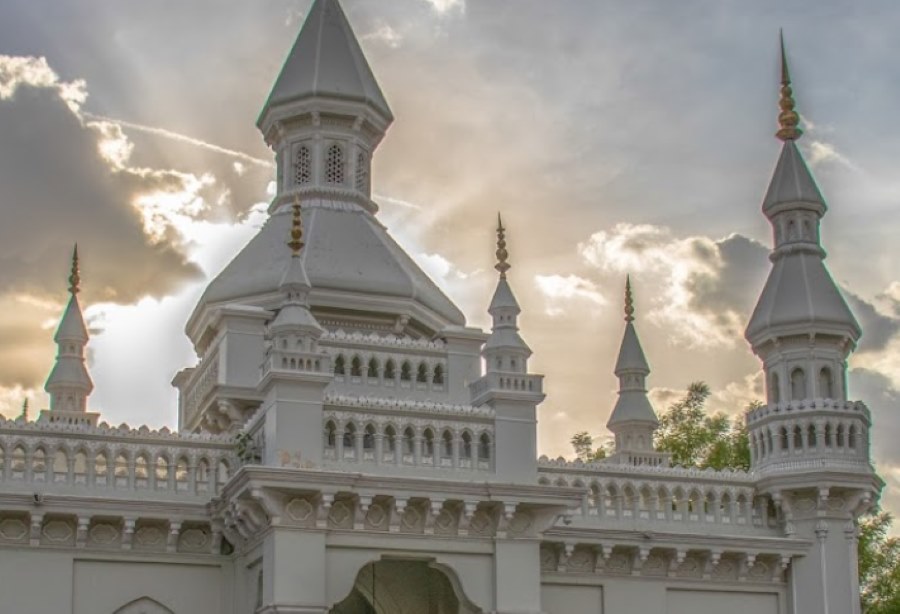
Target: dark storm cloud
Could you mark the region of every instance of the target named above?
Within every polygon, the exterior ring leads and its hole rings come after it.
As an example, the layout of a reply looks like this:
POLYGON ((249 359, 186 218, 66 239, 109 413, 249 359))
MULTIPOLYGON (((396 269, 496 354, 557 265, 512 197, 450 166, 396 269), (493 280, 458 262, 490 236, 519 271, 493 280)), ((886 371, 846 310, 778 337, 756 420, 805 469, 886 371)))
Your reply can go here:
POLYGON ((184 282, 198 278, 200 271, 177 246, 164 242, 155 243, 146 236, 140 214, 131 203, 137 195, 149 191, 182 189, 182 177, 165 171, 140 173, 114 168, 98 153, 98 132, 85 126, 61 98, 58 89, 20 84, 12 96, 0 102, 0 212, 0 293, 20 291, 61 296, 64 289, 72 243, 79 242, 83 259, 85 297, 88 301, 105 300, 128 303, 144 295, 162 295, 172 292, 184 282))

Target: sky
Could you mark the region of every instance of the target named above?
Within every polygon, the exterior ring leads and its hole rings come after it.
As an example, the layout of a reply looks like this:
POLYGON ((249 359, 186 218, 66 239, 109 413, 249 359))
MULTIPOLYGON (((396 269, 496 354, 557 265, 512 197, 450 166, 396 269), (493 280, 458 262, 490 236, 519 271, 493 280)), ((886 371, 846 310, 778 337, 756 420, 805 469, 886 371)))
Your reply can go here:
MULTIPOLYGON (((503 211, 511 257, 510 280, 522 306, 522 334, 534 351, 532 370, 546 375, 547 399, 539 410, 539 452, 571 456, 569 436, 584 429, 603 441, 616 390, 613 366, 623 327, 622 290, 626 273, 633 275, 639 332, 653 371, 648 382, 658 412, 695 380, 705 380, 714 391, 709 410, 736 415, 762 394, 759 366, 742 334, 769 267, 770 229, 759 208, 781 145, 775 138, 779 73, 778 30, 783 27, 805 134, 799 143, 829 204, 822 231, 830 269, 865 331, 850 364, 850 397, 866 401, 873 413, 873 455, 887 487, 882 500, 890 511, 900 508, 900 350, 900 177, 900 130, 895 130, 900 91, 895 59, 900 53, 900 5, 890 0, 633 1, 619 0, 343 0, 343 5, 397 119, 374 158, 373 187, 382 222, 478 327, 490 324, 485 310, 497 279, 492 262, 495 212, 503 211)), ((0 413, 14 417, 27 396, 35 409, 48 406, 42 387, 55 353, 52 336, 66 298, 69 255, 76 240, 82 257, 82 298, 92 335, 88 364, 96 386, 89 405, 109 423, 173 427, 177 421, 173 375, 197 360, 182 328, 205 285, 261 226, 273 187, 273 158, 255 127, 256 117, 310 5, 310 0, 148 0, 144 2, 0 0, 0 413)))

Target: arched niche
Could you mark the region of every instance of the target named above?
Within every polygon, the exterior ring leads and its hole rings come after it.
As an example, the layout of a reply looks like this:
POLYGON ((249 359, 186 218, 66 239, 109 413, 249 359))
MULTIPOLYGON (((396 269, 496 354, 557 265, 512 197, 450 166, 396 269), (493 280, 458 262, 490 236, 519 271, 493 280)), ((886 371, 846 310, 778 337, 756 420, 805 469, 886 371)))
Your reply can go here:
POLYGON ((450 568, 430 560, 414 559, 383 559, 365 565, 358 573, 350 593, 342 600, 333 606, 328 614, 482 614, 482 610, 473 604, 464 594, 457 576, 450 568))
POLYGON ((154 599, 145 596, 130 602, 115 610, 113 614, 175 614, 172 610, 166 607, 154 599))

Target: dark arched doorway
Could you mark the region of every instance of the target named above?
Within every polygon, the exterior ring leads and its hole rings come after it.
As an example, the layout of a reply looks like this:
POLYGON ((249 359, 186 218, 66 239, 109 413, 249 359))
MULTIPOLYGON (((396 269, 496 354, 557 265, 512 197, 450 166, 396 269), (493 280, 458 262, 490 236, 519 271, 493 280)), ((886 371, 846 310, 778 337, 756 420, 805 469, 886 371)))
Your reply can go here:
POLYGON ((387 559, 368 564, 360 570, 350 594, 331 609, 330 614, 480 614, 481 610, 469 602, 462 593, 452 573, 431 562, 419 560, 387 559))

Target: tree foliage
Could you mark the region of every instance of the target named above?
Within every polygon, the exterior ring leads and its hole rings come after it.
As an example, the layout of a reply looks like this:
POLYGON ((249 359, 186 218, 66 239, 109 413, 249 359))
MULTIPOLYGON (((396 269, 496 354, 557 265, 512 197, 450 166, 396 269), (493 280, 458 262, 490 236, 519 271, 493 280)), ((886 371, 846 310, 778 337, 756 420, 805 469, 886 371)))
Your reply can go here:
POLYGON ((900 539, 888 536, 893 518, 886 512, 877 510, 859 522, 859 574, 863 611, 867 614, 900 614, 900 539))
POLYGON ((578 458, 585 462, 590 462, 603 459, 607 456, 605 447, 602 444, 594 449, 594 441, 592 436, 586 431, 581 431, 572 436, 570 442, 578 458))
POLYGON ((698 381, 691 383, 684 397, 670 406, 660 418, 660 424, 655 435, 655 445, 657 449, 672 454, 672 464, 688 467, 712 468, 719 470, 726 468, 748 470, 750 465, 749 441, 745 424, 741 418, 730 420, 724 413, 706 414, 705 405, 711 393, 707 384, 698 381))

